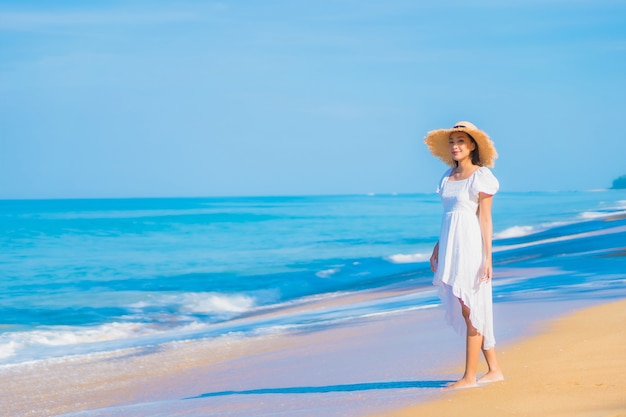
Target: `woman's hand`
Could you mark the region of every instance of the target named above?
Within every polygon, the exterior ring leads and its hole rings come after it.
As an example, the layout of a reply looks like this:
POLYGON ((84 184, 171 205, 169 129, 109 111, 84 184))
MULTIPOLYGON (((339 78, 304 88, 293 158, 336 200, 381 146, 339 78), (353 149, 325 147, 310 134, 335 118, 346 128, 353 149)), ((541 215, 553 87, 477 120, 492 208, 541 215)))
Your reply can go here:
POLYGON ((430 267, 434 274, 437 270, 438 260, 438 253, 439 243, 437 243, 434 248, 432 254, 430 258, 430 267))
POLYGON ((481 277, 480 281, 483 282, 489 282, 492 278, 493 269, 492 264, 492 260, 489 258, 485 260, 485 261, 483 269, 483 277, 481 277))

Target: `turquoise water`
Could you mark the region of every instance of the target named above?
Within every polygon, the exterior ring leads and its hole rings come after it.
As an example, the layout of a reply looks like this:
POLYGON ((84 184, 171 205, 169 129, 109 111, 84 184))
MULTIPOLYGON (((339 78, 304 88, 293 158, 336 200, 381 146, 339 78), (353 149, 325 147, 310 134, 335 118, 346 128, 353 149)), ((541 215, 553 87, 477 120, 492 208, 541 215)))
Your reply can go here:
MULTIPOLYGON (((9 364, 28 360, 196 338, 206 338, 234 332, 245 334, 278 327, 305 325, 437 304, 427 260, 438 235, 441 207, 436 194, 402 195, 163 199, 59 200, 1 201, 0 215, 0 363, 9 364), (272 309, 279 310, 311 300, 352 292, 379 290, 391 287, 415 287, 415 296, 382 303, 366 303, 329 311, 284 316, 271 320, 248 321, 243 326, 234 320, 272 309)), ((494 293, 495 302, 573 297, 616 297, 626 295, 626 219, 626 191, 531 193, 499 193, 494 200, 494 215, 496 279, 494 293), (522 269, 534 272, 512 272, 522 269)))

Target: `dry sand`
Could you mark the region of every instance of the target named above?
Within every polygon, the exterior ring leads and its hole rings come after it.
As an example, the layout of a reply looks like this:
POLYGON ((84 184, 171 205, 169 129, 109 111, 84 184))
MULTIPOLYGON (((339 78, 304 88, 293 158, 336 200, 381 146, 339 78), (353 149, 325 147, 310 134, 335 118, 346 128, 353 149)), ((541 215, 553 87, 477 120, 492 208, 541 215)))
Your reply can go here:
POLYGON ((507 380, 478 388, 442 393, 440 398, 432 402, 383 414, 386 417, 401 417, 418 416, 439 417, 475 416, 488 417, 524 416, 577 417, 626 417, 626 301, 619 301, 582 310, 545 326, 545 330, 540 335, 518 344, 498 349, 499 358, 507 380))

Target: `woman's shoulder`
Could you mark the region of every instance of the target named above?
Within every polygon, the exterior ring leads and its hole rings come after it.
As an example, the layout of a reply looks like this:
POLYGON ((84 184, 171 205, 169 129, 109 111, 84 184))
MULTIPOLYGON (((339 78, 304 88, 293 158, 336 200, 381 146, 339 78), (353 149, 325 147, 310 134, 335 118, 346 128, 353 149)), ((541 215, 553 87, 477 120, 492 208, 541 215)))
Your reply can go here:
POLYGON ((437 194, 441 194, 443 187, 445 183, 448 179, 452 172, 452 168, 448 168, 443 174, 440 179, 437 186, 436 192, 437 194))
POLYGON ((475 171, 479 173, 479 175, 494 175, 492 171, 488 167, 484 166, 481 166, 475 171))
POLYGON ((473 180, 473 185, 477 192, 483 192, 489 194, 494 194, 498 191, 499 187, 499 182, 495 176, 489 168, 481 166, 472 174, 473 180))
POLYGON ((476 176, 480 178, 486 178, 490 179, 492 178, 497 180, 495 176, 491 170, 487 167, 483 166, 480 166, 472 175, 476 176))

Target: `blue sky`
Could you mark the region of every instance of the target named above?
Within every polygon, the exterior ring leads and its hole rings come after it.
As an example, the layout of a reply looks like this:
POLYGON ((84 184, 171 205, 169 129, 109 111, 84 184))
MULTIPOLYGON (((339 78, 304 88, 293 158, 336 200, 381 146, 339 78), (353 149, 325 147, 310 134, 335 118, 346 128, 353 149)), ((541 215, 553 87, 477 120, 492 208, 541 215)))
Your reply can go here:
POLYGON ((618 175, 626 174, 624 127, 626 120, 626 2, 605 0, 447 1, 430 2, 395 0, 380 2, 358 0, 274 1, 36 1, 0 2, 0 198, 203 196, 431 192, 446 166, 429 155, 422 141, 427 131, 468 119, 491 134, 500 154, 494 171, 507 191, 580 190, 607 188, 618 175))

